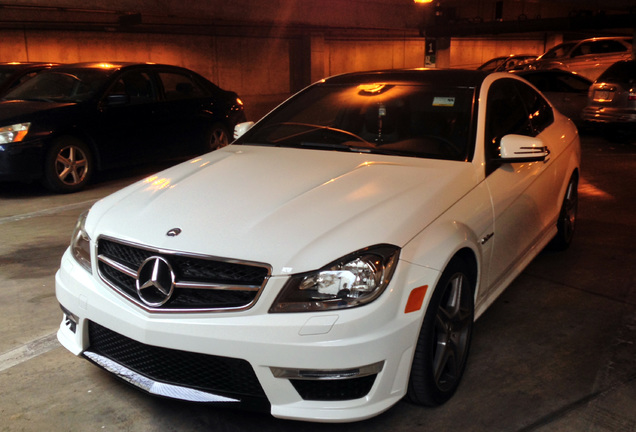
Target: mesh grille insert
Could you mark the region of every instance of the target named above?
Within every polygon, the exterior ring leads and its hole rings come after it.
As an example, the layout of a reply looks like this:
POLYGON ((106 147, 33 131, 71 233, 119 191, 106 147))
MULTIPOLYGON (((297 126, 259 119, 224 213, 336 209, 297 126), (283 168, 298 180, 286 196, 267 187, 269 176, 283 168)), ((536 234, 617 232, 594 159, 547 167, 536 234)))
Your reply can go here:
POLYGON ((90 351, 108 358, 138 373, 156 381, 195 389, 238 399, 245 403, 260 407, 269 406, 264 392, 250 364, 243 359, 215 356, 152 346, 141 343, 110 330, 93 322, 89 322, 90 351))

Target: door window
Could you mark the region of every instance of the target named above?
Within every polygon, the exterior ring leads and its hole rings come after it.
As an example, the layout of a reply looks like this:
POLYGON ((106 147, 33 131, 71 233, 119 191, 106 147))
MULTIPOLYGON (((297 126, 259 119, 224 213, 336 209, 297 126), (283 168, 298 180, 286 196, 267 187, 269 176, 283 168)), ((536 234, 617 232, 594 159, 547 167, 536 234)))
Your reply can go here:
POLYGON ((148 73, 137 71, 132 71, 126 73, 120 78, 111 91, 111 94, 116 95, 127 95, 131 105, 141 104, 153 102, 157 101, 157 93, 153 82, 148 73))
POLYGON ((165 99, 169 101, 186 99, 199 98, 207 96, 207 94, 202 87, 188 76, 181 74, 166 72, 160 72, 159 76, 163 85, 165 95, 165 99))

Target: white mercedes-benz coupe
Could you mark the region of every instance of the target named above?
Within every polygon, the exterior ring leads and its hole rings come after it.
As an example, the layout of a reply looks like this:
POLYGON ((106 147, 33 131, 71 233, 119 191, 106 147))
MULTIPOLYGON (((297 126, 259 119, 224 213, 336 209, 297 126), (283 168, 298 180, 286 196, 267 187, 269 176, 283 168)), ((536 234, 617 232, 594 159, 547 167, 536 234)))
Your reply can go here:
POLYGON ((449 399, 458 387, 466 364, 474 321, 546 245, 564 250, 571 242, 576 221, 580 150, 577 128, 526 81, 512 74, 454 70, 404 70, 345 74, 322 80, 290 98, 257 123, 236 125, 237 138, 232 144, 149 177, 102 200, 80 217, 56 277, 56 293, 64 315, 57 337, 66 348, 149 393, 171 398, 266 411, 279 418, 329 422, 355 421, 378 415, 404 398, 419 405, 438 405, 449 399))

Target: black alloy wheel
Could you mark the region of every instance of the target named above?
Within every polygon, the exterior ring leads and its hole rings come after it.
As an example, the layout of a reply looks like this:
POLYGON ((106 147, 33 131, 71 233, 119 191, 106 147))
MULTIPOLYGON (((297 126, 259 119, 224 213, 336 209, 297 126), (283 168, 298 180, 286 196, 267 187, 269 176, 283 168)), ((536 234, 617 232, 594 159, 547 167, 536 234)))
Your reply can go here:
POLYGON ((462 259, 456 258, 451 261, 439 280, 427 309, 417 343, 410 376, 407 399, 419 405, 432 406, 440 405, 450 399, 457 389, 465 370, 472 334, 474 315, 474 283, 471 279, 468 267, 462 259))

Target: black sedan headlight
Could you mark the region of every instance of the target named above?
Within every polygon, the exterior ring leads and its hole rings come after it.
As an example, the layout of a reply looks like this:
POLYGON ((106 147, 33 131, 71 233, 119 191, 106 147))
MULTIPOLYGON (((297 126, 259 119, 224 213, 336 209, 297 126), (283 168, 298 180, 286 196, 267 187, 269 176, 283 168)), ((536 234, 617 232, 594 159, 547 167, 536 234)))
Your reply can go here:
POLYGON ((271 308, 269 312, 299 312, 320 311, 349 308, 364 305, 376 299, 384 290, 389 283, 396 267, 400 249, 392 245, 376 245, 350 254, 316 271, 293 275, 285 285, 271 308))
POLYGON ((20 123, 2 127, 0 127, 0 144, 6 144, 11 143, 18 142, 22 141, 28 132, 31 124, 32 123, 20 123))
POLYGON ((85 269, 90 273, 92 273, 91 263, 90 242, 90 238, 86 232, 84 226, 88 214, 88 210, 80 215, 72 235, 71 243, 70 247, 73 258, 85 269))

